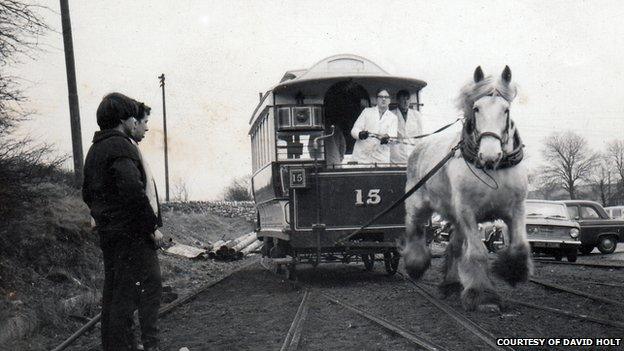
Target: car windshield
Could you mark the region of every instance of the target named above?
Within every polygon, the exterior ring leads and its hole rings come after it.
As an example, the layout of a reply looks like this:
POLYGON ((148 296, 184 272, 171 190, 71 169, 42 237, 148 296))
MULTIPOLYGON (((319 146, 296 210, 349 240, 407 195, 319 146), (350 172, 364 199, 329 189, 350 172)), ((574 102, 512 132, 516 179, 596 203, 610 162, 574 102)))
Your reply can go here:
POLYGON ((540 202, 526 202, 525 213, 529 216, 543 217, 560 218, 568 218, 566 209, 565 205, 561 204, 540 202))

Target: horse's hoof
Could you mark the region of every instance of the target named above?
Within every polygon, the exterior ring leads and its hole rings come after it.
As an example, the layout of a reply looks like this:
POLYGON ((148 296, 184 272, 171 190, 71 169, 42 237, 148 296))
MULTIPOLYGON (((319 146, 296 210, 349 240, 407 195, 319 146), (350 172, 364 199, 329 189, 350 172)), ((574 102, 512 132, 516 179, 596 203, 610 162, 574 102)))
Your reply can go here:
POLYGON ((495 304, 482 304, 478 305, 477 309, 479 312, 492 313, 500 314, 501 313, 501 309, 499 305, 495 304))
POLYGON ((490 304, 495 305, 500 307, 502 302, 502 300, 500 296, 496 291, 492 290, 485 290, 482 294, 480 303, 486 305, 490 304))
POLYGON ((442 282, 438 287, 439 290, 443 297, 444 298, 446 298, 456 293, 460 293, 463 287, 462 286, 460 282, 442 282))
POLYGON ((463 307, 468 311, 472 311, 477 309, 481 311, 489 312, 493 308, 490 306, 496 306, 496 312, 500 313, 502 304, 500 296, 495 291, 491 290, 479 290, 475 288, 470 288, 464 290, 461 295, 461 299, 463 307))
POLYGON ((479 304, 480 298, 480 292, 473 288, 468 288, 470 289, 464 289, 461 294, 461 300, 463 308, 467 311, 474 311, 479 304))
POLYGON ((498 256, 492 267, 494 273, 512 286, 514 286, 518 283, 527 281, 531 271, 530 266, 531 264, 527 252, 521 251, 514 251, 507 250, 499 252, 498 256))
POLYGON ((428 249, 423 248, 419 249, 413 249, 409 251, 403 251, 403 257, 406 271, 410 277, 417 280, 421 278, 422 276, 430 266, 431 262, 431 255, 428 249))

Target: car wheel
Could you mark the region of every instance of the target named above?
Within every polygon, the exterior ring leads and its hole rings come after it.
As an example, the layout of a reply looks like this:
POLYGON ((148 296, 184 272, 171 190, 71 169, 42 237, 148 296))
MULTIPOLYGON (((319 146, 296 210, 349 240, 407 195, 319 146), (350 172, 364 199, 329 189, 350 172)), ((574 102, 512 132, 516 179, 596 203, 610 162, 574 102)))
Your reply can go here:
POLYGON ((568 262, 576 262, 577 260, 577 250, 575 249, 576 250, 571 250, 567 252, 566 257, 568 262))
POLYGON ((605 236, 600 239, 600 241, 597 246, 598 246, 599 251, 604 254, 609 254, 614 252, 616 248, 617 244, 615 237, 611 236, 605 236))
POLYGON ((558 252, 554 254, 554 259, 557 261, 561 261, 563 257, 563 254, 560 252, 558 252))
POLYGON ((582 255, 587 255, 591 253, 593 251, 594 247, 595 246, 587 245, 581 245, 579 249, 580 253, 584 254, 582 255))

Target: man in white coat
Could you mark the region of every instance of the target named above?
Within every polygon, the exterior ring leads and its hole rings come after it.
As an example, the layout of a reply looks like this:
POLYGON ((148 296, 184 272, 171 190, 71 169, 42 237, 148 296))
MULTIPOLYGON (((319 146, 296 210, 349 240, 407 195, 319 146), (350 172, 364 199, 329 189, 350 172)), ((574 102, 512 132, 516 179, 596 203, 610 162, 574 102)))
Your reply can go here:
POLYGON ((397 94, 397 109, 390 110, 396 115, 397 123, 397 130, 399 141, 398 143, 393 143, 390 147, 390 162, 404 164, 413 150, 416 139, 409 139, 422 134, 422 119, 421 115, 417 110, 409 108, 411 93, 406 90, 400 90, 397 94))
POLYGON ((388 144, 389 138, 397 136, 397 117, 389 110, 390 96, 387 89, 380 89, 377 93, 377 106, 364 109, 356 121, 351 131, 351 135, 356 141, 353 150, 352 159, 359 163, 390 163, 390 148, 388 144))

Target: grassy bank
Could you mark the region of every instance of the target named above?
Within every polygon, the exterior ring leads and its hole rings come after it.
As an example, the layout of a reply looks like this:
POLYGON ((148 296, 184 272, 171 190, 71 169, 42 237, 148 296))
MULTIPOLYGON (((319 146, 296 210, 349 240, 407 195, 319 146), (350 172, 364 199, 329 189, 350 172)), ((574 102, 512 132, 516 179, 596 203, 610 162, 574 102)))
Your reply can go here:
MULTIPOLYGON (((11 206, 11 216, 3 216, 0 228, 0 345, 11 350, 49 350, 78 328, 89 318, 99 313, 103 272, 100 250, 97 237, 90 228, 88 209, 81 200, 79 192, 61 183, 41 183, 30 188, 32 196, 29 201, 11 206)), ((250 231, 253 226, 253 206, 240 204, 234 205, 203 203, 199 204, 174 204, 165 206, 163 234, 174 241, 199 247, 222 238, 233 238, 250 231)), ((227 269, 226 264, 209 261, 193 261, 160 254, 164 283, 177 291, 183 292, 212 274, 216 270, 227 269)), ((97 327, 91 334, 99 334, 97 327)))

